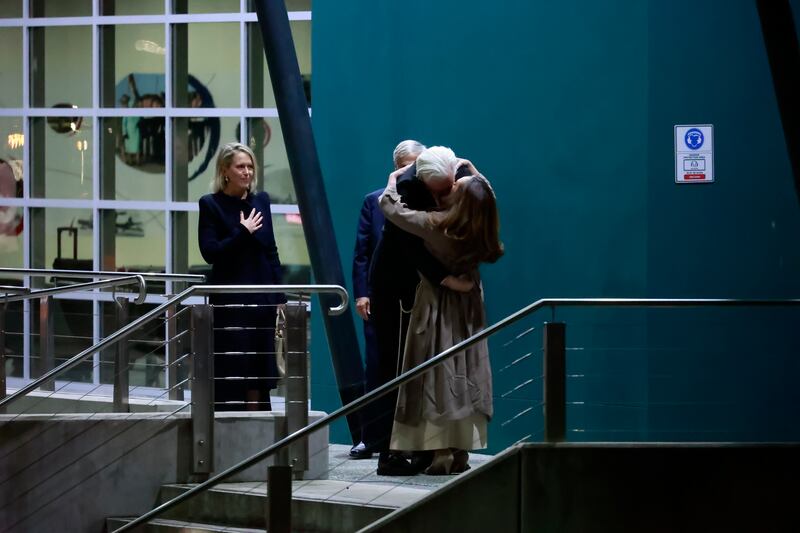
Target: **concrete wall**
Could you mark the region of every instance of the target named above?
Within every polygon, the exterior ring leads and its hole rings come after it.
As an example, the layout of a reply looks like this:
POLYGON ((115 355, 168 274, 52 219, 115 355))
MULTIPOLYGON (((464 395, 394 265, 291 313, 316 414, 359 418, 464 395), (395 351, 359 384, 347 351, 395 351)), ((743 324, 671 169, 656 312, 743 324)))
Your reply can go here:
MULTIPOLYGON (((166 483, 184 483, 192 481, 192 438, 189 414, 177 414, 165 419, 163 413, 140 413, 136 414, 101 414, 0 416, 0 531, 11 532, 38 531, 59 523, 58 531, 79 533, 102 532, 106 517, 140 514, 152 508, 160 486, 166 483)), ((217 416, 215 424, 215 470, 220 472, 275 441, 275 421, 281 413, 227 413, 217 416)), ((328 467, 327 429, 312 435, 309 445, 311 461, 308 476, 323 477, 328 467)), ((265 481, 267 461, 234 477, 232 481, 265 481)), ((325 413, 311 412, 310 421, 318 420, 325 413)))
POLYGON ((796 502, 796 480, 800 472, 800 457, 797 444, 773 445, 721 444, 637 444, 625 445, 597 444, 527 445, 516 448, 471 472, 463 474, 425 500, 394 513, 361 532, 414 531, 418 533, 445 531, 477 532, 492 531, 533 531, 540 533, 650 532, 655 533, 727 531, 789 531, 797 529, 796 502))

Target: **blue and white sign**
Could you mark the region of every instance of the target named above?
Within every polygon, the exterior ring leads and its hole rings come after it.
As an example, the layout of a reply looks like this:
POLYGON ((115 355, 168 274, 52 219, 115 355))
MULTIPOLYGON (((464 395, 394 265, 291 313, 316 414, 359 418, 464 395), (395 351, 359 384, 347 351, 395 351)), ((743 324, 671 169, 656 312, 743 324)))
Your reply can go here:
POLYGON ((704 142, 704 136, 701 130, 697 128, 690 128, 684 136, 684 141, 687 147, 692 150, 697 150, 701 148, 704 142))
POLYGON ((714 181, 713 164, 713 125, 674 125, 675 166, 675 183, 709 183, 714 181))

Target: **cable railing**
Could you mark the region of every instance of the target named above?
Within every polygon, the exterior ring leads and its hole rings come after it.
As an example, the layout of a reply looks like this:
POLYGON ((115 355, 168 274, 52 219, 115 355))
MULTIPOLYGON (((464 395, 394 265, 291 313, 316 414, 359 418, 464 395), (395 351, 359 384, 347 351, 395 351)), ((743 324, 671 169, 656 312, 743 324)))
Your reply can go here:
MULTIPOLYGON (((687 308, 692 307, 795 307, 800 305, 800 299, 648 299, 626 298, 571 298, 567 299, 544 299, 536 301, 479 332, 326 416, 292 433, 237 464, 218 473, 115 530, 117 532, 128 531, 170 511, 246 469, 280 452, 286 447, 308 438, 346 416, 361 411, 380 398, 426 373, 460 352, 502 331, 538 310, 549 309, 554 320, 557 308, 588 307, 687 308)), ((526 368, 527 375, 515 386, 498 391, 499 396, 511 397, 540 383, 542 391, 540 401, 535 401, 516 412, 503 416, 499 421, 505 424, 516 424, 535 411, 541 413, 542 429, 540 434, 530 430, 519 438, 518 442, 540 439, 549 442, 558 442, 566 439, 568 432, 566 424, 566 384, 568 379, 581 378, 567 374, 566 361, 568 354, 581 348, 566 345, 566 324, 547 321, 542 328, 542 347, 541 368, 536 370, 526 368)), ((251 489, 275 495, 267 499, 267 506, 271 500, 286 502, 292 490, 289 478, 270 467, 267 483, 251 489)), ((521 368, 537 358, 531 350, 517 350, 509 361, 505 361, 495 369, 496 373, 509 372, 519 376, 521 368)), ((529 336, 536 328, 526 327, 505 344, 510 345, 529 336)), ((273 515, 286 518, 286 510, 273 513, 271 508, 266 514, 270 521, 270 528, 289 527, 285 523, 280 525, 272 522, 273 515)), ((346 483, 339 492, 347 492, 354 485, 346 483)), ((408 478, 403 478, 401 483, 408 487, 408 478)), ((302 492, 302 483, 294 490, 302 492)), ((331 494, 334 502, 338 494, 331 494)), ((361 479, 374 479, 365 475, 361 479)))
MULTIPOLYGON (((293 292, 313 294, 320 293, 334 293, 341 297, 341 303, 337 306, 332 307, 327 311, 333 315, 341 314, 346 310, 348 303, 348 295, 343 287, 336 285, 195 285, 168 299, 147 313, 124 326, 95 344, 70 358, 60 365, 21 387, 15 392, 0 400, 0 408, 7 407, 20 398, 73 368, 95 353, 109 348, 115 344, 130 337, 134 331, 151 322, 169 309, 174 307, 192 296, 205 296, 215 294, 248 294, 293 292)), ((15 295, 8 298, 20 298, 27 295, 15 295)), ((56 289, 45 289, 51 291, 56 289)))
MULTIPOLYGON (((28 283, 31 279, 50 278, 56 283, 66 280, 81 279, 94 279, 98 281, 71 284, 39 289, 14 285, 5 285, 0 287, 0 361, 0 398, 5 398, 7 385, 6 366, 3 361, 4 357, 20 360, 21 364, 11 364, 12 377, 18 378, 16 370, 31 368, 43 372, 51 370, 59 357, 57 352, 88 341, 91 345, 95 335, 73 335, 56 332, 55 324, 58 311, 61 318, 69 318, 71 314, 59 308, 66 303, 56 304, 52 297, 66 297, 71 299, 71 295, 89 291, 94 294, 99 290, 111 288, 111 299, 117 301, 116 288, 139 283, 138 294, 134 304, 143 304, 149 287, 145 281, 157 282, 201 283, 206 277, 201 275, 169 274, 157 272, 134 272, 14 268, 0 268, 0 279, 23 278, 28 283), (23 317, 32 317, 38 320, 38 329, 27 334, 23 331, 12 331, 7 328, 6 314, 13 311, 10 303, 23 303, 23 317), (15 349, 6 354, 6 339, 17 335, 38 341, 39 353, 33 353, 33 345, 29 350, 16 343, 15 349), (30 301, 35 302, 29 306, 30 301)), ((67 320, 71 323, 79 323, 90 328, 95 316, 83 314, 91 320, 67 320)))

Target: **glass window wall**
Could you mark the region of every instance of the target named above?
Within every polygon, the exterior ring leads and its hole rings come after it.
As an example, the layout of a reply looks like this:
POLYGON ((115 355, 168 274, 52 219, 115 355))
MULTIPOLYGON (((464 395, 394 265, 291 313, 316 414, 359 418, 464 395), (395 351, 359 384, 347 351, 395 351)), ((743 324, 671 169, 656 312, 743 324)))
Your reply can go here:
MULTIPOLYGON (((209 192, 217 153, 222 144, 238 139, 252 147, 260 165, 259 187, 272 196, 274 232, 288 283, 304 283, 310 280, 309 262, 288 161, 258 27, 252 20, 252 3, 235 0, 29 0, 29 19, 23 19, 23 1, 0 0, 0 19, 20 19, 0 28, 0 197, 0 267, 208 273, 210 269, 198 251, 197 230, 199 197, 209 192), (175 14, 185 15, 178 23, 166 17, 175 14), (224 15, 222 22, 210 14, 224 15)), ((111 289, 91 295, 58 297, 49 312, 56 318, 57 362, 98 341, 116 327, 103 316, 111 309, 111 289)), ((38 338, 39 303, 9 307, 6 368, 11 380, 35 377, 40 370, 38 338), (23 330, 33 332, 30 343, 23 343, 23 330)), ((149 344, 164 336, 163 327, 135 337, 133 385, 163 386, 163 352, 153 352, 149 344)), ((310 0, 287 0, 295 46, 310 105, 311 50, 310 0)), ((68 378, 100 385, 113 379, 103 367, 106 354, 73 370, 68 378)), ((149 305, 164 299, 165 284, 148 283, 149 305)), ((32 280, 34 287, 54 284, 55 279, 32 280)), ((150 308, 132 306, 131 318, 150 308)))

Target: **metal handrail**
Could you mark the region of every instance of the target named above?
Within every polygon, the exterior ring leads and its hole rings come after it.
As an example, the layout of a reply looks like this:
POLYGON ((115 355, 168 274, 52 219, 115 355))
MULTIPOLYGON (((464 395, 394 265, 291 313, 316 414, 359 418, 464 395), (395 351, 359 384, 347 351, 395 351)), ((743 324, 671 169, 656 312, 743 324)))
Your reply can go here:
POLYGON ((0 268, 0 277, 7 276, 32 276, 41 277, 52 276, 64 278, 114 278, 130 276, 136 274, 152 281, 180 281, 201 283, 205 281, 205 275, 179 274, 171 274, 147 272, 94 271, 72 270, 46 269, 4 268, 0 268))
POLYGON ((138 283, 139 287, 139 294, 134 303, 139 304, 143 304, 147 296, 146 281, 142 275, 134 275, 130 274, 123 277, 119 277, 115 279, 95 281, 33 291, 29 290, 16 294, 7 294, 0 296, 0 303, 7 303, 49 296, 86 289, 124 286, 134 283, 138 283))
POLYGON ((261 293, 282 293, 288 291, 308 293, 333 293, 339 295, 341 299, 340 305, 329 308, 329 314, 334 315, 342 314, 348 307, 349 297, 345 289, 338 285, 195 285, 190 287, 159 305, 152 310, 103 339, 96 344, 75 355, 57 367, 19 389, 14 393, 0 400, 0 407, 7 405, 37 388, 44 383, 75 367, 90 355, 129 337, 135 330, 151 321, 168 308, 194 295, 204 295, 226 293, 248 294, 261 293))
POLYGON ((695 307, 764 307, 800 305, 800 299, 771 300, 767 299, 742 300, 736 299, 649 299, 627 298, 563 298, 561 299, 541 299, 523 308, 415 367, 328 415, 285 437, 259 452, 214 476, 113 531, 112 533, 119 533, 140 525, 235 474, 272 455, 284 447, 316 431, 342 417, 348 415, 369 404, 468 347, 490 336, 539 309, 549 307, 695 307))

